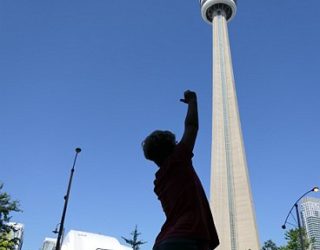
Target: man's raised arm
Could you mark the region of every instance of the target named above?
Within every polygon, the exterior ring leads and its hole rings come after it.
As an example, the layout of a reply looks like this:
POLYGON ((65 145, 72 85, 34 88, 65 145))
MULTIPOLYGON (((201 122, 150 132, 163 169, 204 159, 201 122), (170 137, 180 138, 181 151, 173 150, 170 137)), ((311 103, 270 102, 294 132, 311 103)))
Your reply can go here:
POLYGON ((183 137, 182 136, 181 142, 185 144, 191 152, 193 150, 195 143, 199 126, 198 116, 197 101, 197 97, 195 92, 188 90, 184 92, 184 99, 179 100, 187 104, 188 106, 187 114, 185 120, 185 125, 183 137))

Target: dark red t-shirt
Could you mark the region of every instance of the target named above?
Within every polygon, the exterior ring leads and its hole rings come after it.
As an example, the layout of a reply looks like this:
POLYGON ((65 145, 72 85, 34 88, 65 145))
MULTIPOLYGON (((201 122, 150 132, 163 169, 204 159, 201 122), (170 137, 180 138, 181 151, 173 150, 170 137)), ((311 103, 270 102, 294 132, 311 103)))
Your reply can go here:
POLYGON ((209 245, 209 249, 213 249, 219 245, 219 241, 206 195, 199 179, 192 165, 192 161, 193 153, 189 151, 184 144, 180 143, 175 147, 174 152, 168 157, 155 174, 154 191, 161 203, 166 216, 166 220, 159 234, 156 239, 155 246, 169 238, 184 238, 202 241, 209 245))

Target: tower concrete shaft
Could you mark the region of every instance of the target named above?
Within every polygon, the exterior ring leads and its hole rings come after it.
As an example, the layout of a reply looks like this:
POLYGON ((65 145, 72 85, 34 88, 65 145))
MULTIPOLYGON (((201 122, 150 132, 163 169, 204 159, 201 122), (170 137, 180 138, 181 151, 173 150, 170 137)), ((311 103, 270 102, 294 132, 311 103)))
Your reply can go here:
POLYGON ((213 35, 213 119, 212 134, 213 138, 212 143, 211 176, 211 197, 210 202, 219 237, 220 243, 217 250, 260 250, 254 209, 243 141, 234 79, 229 41, 227 21, 228 20, 228 6, 222 4, 211 7, 213 35))

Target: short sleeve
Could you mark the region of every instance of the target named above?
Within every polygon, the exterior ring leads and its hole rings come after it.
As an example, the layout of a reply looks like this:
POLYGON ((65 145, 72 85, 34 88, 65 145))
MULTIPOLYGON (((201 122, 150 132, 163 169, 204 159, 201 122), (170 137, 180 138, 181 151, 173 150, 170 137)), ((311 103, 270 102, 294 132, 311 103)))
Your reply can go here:
POLYGON ((188 147, 182 142, 179 142, 176 147, 175 152, 175 157, 180 158, 178 159, 182 159, 184 158, 188 160, 191 160, 192 159, 194 155, 192 151, 190 151, 188 147))

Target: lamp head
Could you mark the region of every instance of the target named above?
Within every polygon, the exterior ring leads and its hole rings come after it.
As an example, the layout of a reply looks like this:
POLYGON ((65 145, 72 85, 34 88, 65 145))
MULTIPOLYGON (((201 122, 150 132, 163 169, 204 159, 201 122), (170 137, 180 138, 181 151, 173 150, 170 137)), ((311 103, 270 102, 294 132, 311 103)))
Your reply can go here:
POLYGON ((56 226, 56 228, 52 231, 54 234, 58 234, 59 233, 58 226, 59 225, 61 224, 59 222, 56 226))
POLYGON ((319 191, 319 187, 315 186, 317 187, 315 187, 311 190, 314 192, 318 192, 319 191))
POLYGON ((286 229, 286 225, 282 225, 282 229, 286 229))
POLYGON ((77 148, 75 149, 76 153, 80 153, 81 152, 81 148, 77 148))

